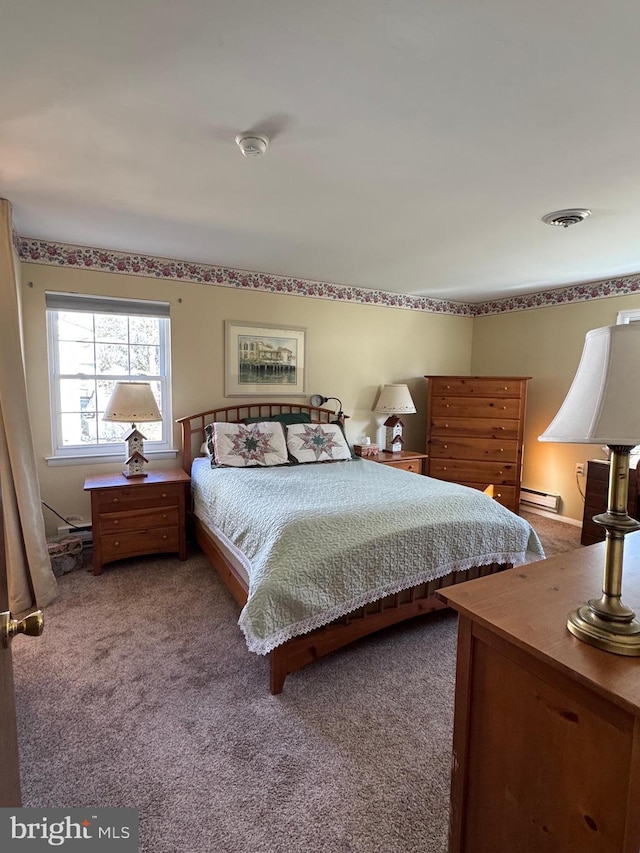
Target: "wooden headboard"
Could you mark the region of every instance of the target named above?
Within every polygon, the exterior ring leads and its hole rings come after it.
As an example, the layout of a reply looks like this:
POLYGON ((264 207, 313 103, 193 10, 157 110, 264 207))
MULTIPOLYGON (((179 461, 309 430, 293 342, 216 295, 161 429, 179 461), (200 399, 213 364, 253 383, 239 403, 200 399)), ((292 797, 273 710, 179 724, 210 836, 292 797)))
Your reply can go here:
POLYGON ((258 402, 241 404, 206 411, 183 417, 176 421, 181 425, 182 437, 182 467, 189 475, 194 457, 199 456, 201 446, 205 439, 205 426, 215 421, 219 422, 236 423, 250 417, 268 418, 279 414, 302 413, 308 414, 313 423, 329 423, 337 419, 336 413, 328 409, 315 407, 302 404, 295 404, 271 402, 258 402))

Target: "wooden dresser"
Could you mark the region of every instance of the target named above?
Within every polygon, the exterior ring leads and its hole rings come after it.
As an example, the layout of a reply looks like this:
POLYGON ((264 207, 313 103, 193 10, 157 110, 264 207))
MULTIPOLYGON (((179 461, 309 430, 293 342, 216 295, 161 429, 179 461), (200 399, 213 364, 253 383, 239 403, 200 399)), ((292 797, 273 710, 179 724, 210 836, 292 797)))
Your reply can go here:
MULTIPOLYGON (((640 848, 640 659, 615 655, 593 647, 572 636, 566 628, 567 613, 600 593, 604 562, 604 542, 505 572, 439 590, 436 595, 459 612, 451 794, 449 853, 637 853, 640 848)), ((640 613, 640 532, 626 536, 623 599, 628 606, 640 613)))
POLYGON ((425 474, 432 477, 456 482, 482 490, 490 485, 494 486, 494 498, 515 513, 519 511, 524 424, 528 377, 428 376, 428 400, 425 474))
MULTIPOLYGON (((609 463, 605 460, 590 460, 587 464, 587 474, 585 492, 585 501, 581 539, 581 545, 589 545, 605 540, 605 529, 591 520, 594 515, 606 512, 608 497, 609 463)), ((639 493, 640 479, 636 467, 630 467, 629 476, 627 511, 632 518, 639 519, 639 493)))

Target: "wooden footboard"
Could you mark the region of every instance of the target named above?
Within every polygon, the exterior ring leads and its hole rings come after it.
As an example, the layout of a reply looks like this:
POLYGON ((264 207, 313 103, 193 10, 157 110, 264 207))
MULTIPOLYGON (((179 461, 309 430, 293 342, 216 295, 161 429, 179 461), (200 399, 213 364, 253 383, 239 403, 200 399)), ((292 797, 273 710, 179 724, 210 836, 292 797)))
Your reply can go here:
MULTIPOLYGON (((446 605, 435 597, 436 591, 444 587, 510 568, 510 564, 491 564, 451 574, 439 579, 410 588, 367 605, 323 627, 288 641, 270 652, 270 690, 272 694, 280 693, 288 675, 334 651, 379 630, 410 618, 444 608, 446 605)), ((198 543, 237 602, 243 606, 247 599, 247 587, 243 578, 211 533, 194 517, 195 534, 198 543)))

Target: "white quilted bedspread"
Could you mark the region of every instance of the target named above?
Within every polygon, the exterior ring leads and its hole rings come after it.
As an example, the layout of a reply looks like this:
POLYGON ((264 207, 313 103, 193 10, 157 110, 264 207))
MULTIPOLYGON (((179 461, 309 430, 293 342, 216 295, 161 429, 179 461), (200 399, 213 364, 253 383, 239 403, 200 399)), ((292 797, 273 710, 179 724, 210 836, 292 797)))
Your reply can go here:
POLYGON ((395 469, 363 459, 343 462, 268 468, 211 468, 208 458, 194 461, 192 484, 196 515, 238 555, 250 578, 248 599, 238 621, 250 650, 263 655, 292 637, 304 634, 381 597, 458 570, 496 562, 518 565, 545 557, 539 538, 527 522, 476 490, 395 469))

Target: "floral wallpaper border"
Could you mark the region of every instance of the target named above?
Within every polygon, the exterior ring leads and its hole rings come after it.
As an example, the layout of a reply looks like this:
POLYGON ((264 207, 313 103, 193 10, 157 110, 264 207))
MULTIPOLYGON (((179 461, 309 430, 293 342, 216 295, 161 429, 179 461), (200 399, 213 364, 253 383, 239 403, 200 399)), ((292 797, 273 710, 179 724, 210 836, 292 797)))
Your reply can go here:
POLYGON ((420 297, 323 282, 170 259, 147 255, 119 252, 16 236, 19 257, 24 262, 164 279, 239 289, 270 292, 442 314, 474 317, 546 307, 630 294, 640 293, 640 274, 569 286, 526 295, 515 296, 481 303, 464 303, 420 297))

